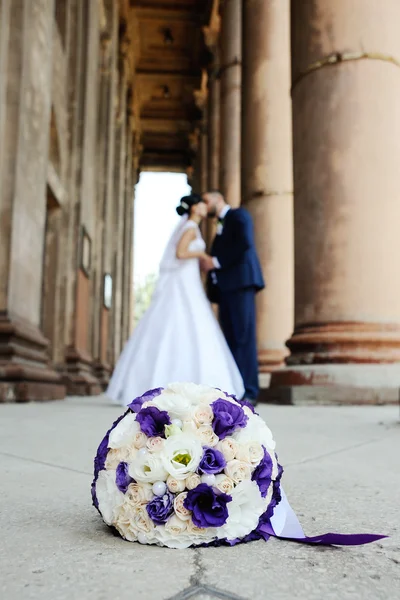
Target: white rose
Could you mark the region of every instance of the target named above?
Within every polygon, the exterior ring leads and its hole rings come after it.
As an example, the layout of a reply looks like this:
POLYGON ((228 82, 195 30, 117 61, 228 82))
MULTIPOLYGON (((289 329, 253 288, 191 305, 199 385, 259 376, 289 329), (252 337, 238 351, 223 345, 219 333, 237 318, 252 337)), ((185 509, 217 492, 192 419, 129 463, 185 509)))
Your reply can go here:
POLYGON ((186 478, 185 483, 185 487, 189 490, 191 490, 195 488, 201 483, 201 479, 199 475, 196 473, 192 473, 186 478))
POLYGON ((243 481, 234 488, 231 494, 233 500, 227 504, 229 516, 225 524, 217 530, 217 535, 219 539, 226 538, 230 540, 238 538, 242 538, 254 530, 258 526, 259 517, 266 511, 266 504, 259 491, 257 484, 253 481, 243 481))
POLYGON ((150 541, 154 534, 154 525, 150 518, 144 505, 134 505, 127 501, 121 506, 114 525, 123 537, 130 541, 136 541, 139 533, 145 533, 150 541))
POLYGON ((152 491, 152 485, 148 483, 131 483, 128 487, 126 494, 127 498, 133 505, 140 504, 146 504, 152 499, 154 495, 152 491))
POLYGON ((96 484, 96 494, 100 511, 104 520, 107 525, 111 525, 114 523, 116 515, 121 506, 125 500, 124 494, 118 489, 115 482, 116 480, 116 470, 102 470, 99 474, 96 484))
POLYGON ((234 439, 240 444, 244 444, 250 442, 257 442, 266 447, 267 450, 273 451, 276 445, 271 432, 262 418, 252 413, 248 416, 248 420, 246 426, 235 431, 233 435, 234 439))
POLYGON ((251 468, 249 464, 245 462, 235 459, 228 462, 224 470, 225 474, 233 480, 236 484, 242 481, 251 479, 251 468))
POLYGON ((185 481, 183 480, 178 480, 170 475, 167 479, 167 486, 170 492, 175 493, 183 492, 185 489, 185 481))
POLYGON ((117 449, 126 446, 132 445, 137 435, 140 431, 140 426, 136 419, 136 414, 129 412, 125 416, 111 432, 109 436, 108 447, 117 449))
POLYGON ((200 440, 204 446, 212 447, 216 446, 219 440, 218 436, 215 433, 211 426, 207 425, 202 425, 196 430, 195 434, 200 440))
POLYGON ((262 446, 259 442, 249 442, 245 444, 239 444, 236 456, 237 459, 249 463, 254 467, 258 465, 262 459, 264 455, 264 450, 262 446))
POLYGON ((191 515, 191 511, 185 508, 184 503, 184 502, 187 496, 187 492, 183 492, 181 493, 175 497, 174 502, 174 509, 175 513, 179 518, 183 520, 187 520, 189 519, 191 515))
POLYGON ((219 441, 216 447, 223 455, 226 461, 228 462, 232 460, 236 457, 236 453, 238 448, 237 442, 233 438, 229 437, 223 440, 219 441))
POLYGON ((182 433, 181 435, 177 435, 170 437, 165 441, 164 448, 160 455, 165 470, 171 475, 178 480, 185 480, 189 474, 197 469, 203 454, 203 449, 199 440, 189 435, 182 433))
POLYGON ((209 425, 212 423, 214 415, 210 405, 202 403, 196 407, 193 411, 193 417, 195 421, 198 425, 209 425))
POLYGON ((234 480, 224 474, 217 474, 215 482, 213 486, 220 490, 220 491, 229 495, 230 495, 232 491, 235 486, 234 480))
POLYGON ((174 513, 168 520, 165 525, 165 531, 175 536, 179 536, 181 534, 186 530, 187 526, 187 522, 181 519, 174 513))
POLYGON ((149 451, 153 453, 158 453, 163 449, 164 445, 164 439, 160 437, 153 437, 148 439, 146 445, 149 451))
POLYGON ((125 446, 127 447, 114 449, 114 448, 109 449, 106 460, 105 466, 107 470, 116 469, 120 462, 125 462, 130 463, 135 457, 138 451, 132 446, 125 446))
POLYGON ((222 396, 222 393, 214 388, 204 385, 199 385, 192 383, 172 383, 167 386, 166 390, 167 390, 185 397, 194 405, 201 403, 209 404, 222 396))
POLYGON ((182 420, 190 414, 191 410, 191 404, 190 399, 182 395, 169 392, 165 391, 157 397, 152 401, 152 405, 158 408, 163 411, 167 411, 171 419, 178 418, 182 420))
POLYGON ((155 483, 157 481, 165 481, 167 474, 162 461, 159 455, 149 453, 143 456, 138 456, 129 466, 129 474, 135 481, 151 483, 155 483))

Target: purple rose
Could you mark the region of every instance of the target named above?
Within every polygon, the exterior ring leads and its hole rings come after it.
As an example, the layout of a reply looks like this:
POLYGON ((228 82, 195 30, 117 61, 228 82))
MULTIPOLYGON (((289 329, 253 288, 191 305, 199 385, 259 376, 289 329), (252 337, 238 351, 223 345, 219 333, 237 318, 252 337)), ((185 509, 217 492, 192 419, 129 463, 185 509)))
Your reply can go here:
POLYGON ((226 461, 222 453, 218 450, 214 448, 205 448, 203 456, 199 464, 199 470, 201 473, 212 474, 217 474, 222 472, 226 465, 226 461))
POLYGON ((151 400, 160 395, 164 388, 156 388, 146 392, 146 393, 141 396, 136 398, 128 405, 132 412, 138 413, 142 407, 143 403, 151 400))
POLYGON ((128 410, 118 418, 107 432, 100 444, 97 451, 94 461, 94 478, 91 487, 91 492, 93 505, 98 509, 98 504, 95 487, 99 472, 105 468, 105 464, 108 451, 108 446, 109 436, 111 432, 126 415, 130 411, 128 410))
POLYGON ((149 516, 156 525, 160 525, 165 524, 169 517, 174 511, 173 504, 174 496, 168 491, 162 496, 157 496, 147 504, 146 509, 149 516))
POLYGON ((134 481, 130 476, 128 472, 128 463, 124 462, 120 462, 117 467, 116 472, 116 484, 118 488, 121 492, 125 494, 127 490, 129 485, 134 481))
POLYGON ((214 418, 212 424, 214 431, 219 438, 221 440, 230 435, 237 429, 245 426, 249 418, 245 414, 241 406, 239 405, 223 399, 217 399, 211 406, 214 414, 214 418))
POLYGON ((136 419, 140 425, 141 431, 149 437, 157 437, 157 436, 165 438, 165 430, 164 432, 165 425, 171 424, 171 421, 168 412, 159 410, 157 407, 152 406, 139 410, 136 419))
POLYGON ((233 498, 225 493, 216 494, 213 488, 205 484, 199 484, 197 487, 189 491, 184 501, 184 505, 186 509, 192 511, 192 518, 193 522, 196 526, 201 528, 218 527, 224 525, 228 517, 228 512, 227 505, 233 498))
POLYGON ((271 483, 272 477, 272 473, 273 465, 271 456, 269 455, 264 446, 263 445, 264 453, 264 457, 254 471, 252 475, 252 480, 256 482, 259 488, 262 497, 266 497, 268 492, 269 487, 271 483))
POLYGON ((225 396, 233 399, 243 407, 244 406, 248 407, 254 414, 259 414, 255 412, 255 407, 248 401, 243 399, 239 399, 233 394, 229 394, 226 392, 224 392, 225 396))

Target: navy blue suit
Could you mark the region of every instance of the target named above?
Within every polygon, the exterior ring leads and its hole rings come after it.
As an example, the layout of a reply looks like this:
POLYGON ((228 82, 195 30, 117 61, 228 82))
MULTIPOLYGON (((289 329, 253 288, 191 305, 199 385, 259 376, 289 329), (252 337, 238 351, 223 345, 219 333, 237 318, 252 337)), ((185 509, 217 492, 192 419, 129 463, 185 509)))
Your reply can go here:
POLYGON ((250 214, 243 208, 229 210, 224 218, 222 231, 220 235, 216 235, 211 251, 212 256, 216 257, 220 264, 221 268, 211 272, 208 278, 208 294, 211 301, 219 304, 220 323, 228 344, 244 381, 245 391, 245 396, 250 399, 256 399, 259 391, 256 327, 255 294, 265 287, 261 267, 256 253, 252 220, 250 214))

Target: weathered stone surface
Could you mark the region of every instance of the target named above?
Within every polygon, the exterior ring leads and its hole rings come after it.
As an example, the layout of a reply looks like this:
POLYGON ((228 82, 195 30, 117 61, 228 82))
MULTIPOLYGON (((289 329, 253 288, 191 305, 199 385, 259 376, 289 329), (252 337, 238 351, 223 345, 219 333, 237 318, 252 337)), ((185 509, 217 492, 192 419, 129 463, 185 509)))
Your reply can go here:
POLYGON ((308 535, 329 531, 387 533, 391 538, 368 546, 349 548, 316 548, 275 540, 225 548, 178 551, 127 543, 110 533, 91 504, 90 491, 94 453, 105 431, 122 410, 97 398, 71 398, 64 403, 30 404, 23 408, 11 405, 0 406, 0 475, 1 479, 0 524, 2 535, 0 576, 2 597, 8 600, 65 600, 106 600, 111 595, 119 600, 161 600, 193 598, 197 600, 263 600, 270 597, 291 600, 294 588, 299 600, 342 599, 384 600, 396 598, 400 581, 399 562, 400 539, 398 517, 398 498, 400 493, 399 452, 399 413, 396 407, 260 407, 275 436, 280 460, 285 467, 284 488, 308 535))

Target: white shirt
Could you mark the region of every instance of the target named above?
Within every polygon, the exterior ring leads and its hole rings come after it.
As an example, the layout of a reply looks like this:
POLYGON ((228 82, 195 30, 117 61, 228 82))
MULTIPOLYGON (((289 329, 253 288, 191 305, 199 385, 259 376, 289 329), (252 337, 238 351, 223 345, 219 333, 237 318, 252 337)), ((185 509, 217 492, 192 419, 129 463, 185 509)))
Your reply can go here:
MULTIPOLYGON (((225 205, 224 207, 218 216, 218 219, 222 220, 225 218, 231 207, 229 205, 225 205)), ((220 269, 222 267, 221 266, 217 258, 215 257, 213 257, 213 261, 216 269, 220 269)))

